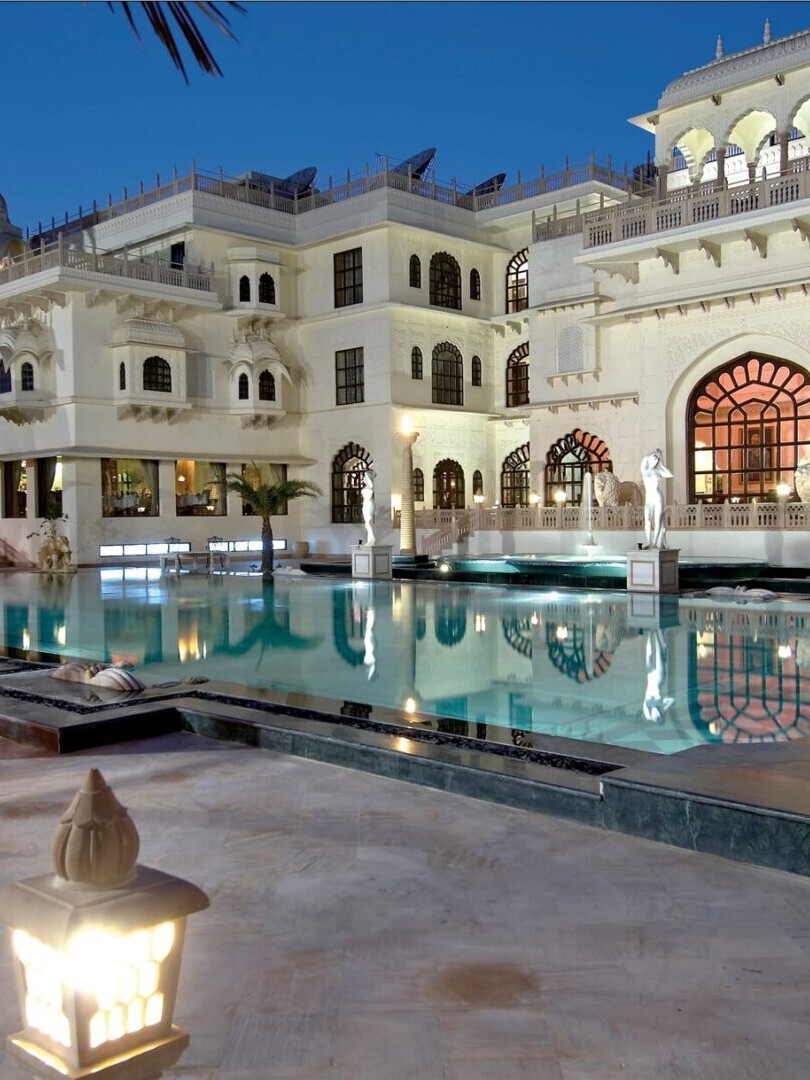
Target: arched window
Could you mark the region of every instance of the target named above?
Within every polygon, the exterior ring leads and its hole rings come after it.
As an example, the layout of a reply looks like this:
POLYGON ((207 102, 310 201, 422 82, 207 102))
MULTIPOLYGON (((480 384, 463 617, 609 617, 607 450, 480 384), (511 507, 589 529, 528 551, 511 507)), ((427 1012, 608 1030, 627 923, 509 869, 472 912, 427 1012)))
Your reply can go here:
POLYGON ((480 470, 474 470, 472 478, 472 486, 473 496, 483 496, 483 478, 480 470))
POLYGON ((413 497, 415 502, 424 502, 424 476, 423 471, 419 468, 415 468, 413 471, 413 497))
POLYGON ((461 274, 459 265, 455 258, 444 251, 433 255, 430 262, 429 275, 429 300, 432 305, 461 310, 461 274))
POLYGON ((529 343, 523 342, 508 357, 506 369, 506 407, 515 407, 529 404, 529 343))
POLYGON ((466 633, 467 617, 466 605, 463 597, 451 592, 437 598, 434 619, 434 629, 437 642, 446 647, 453 647, 462 641, 466 633))
POLYGON ((471 382, 473 387, 481 387, 482 383, 482 366, 481 357, 474 355, 471 361, 471 382))
POLYGON ((687 421, 691 450, 689 466, 689 501, 712 502, 762 500, 776 500, 775 487, 779 482, 793 483, 795 466, 810 454, 810 377, 804 369, 786 360, 749 353, 714 370, 695 387, 688 404, 687 421))
POLYGON ((474 268, 470 270, 469 283, 469 294, 471 300, 480 301, 481 297, 481 281, 479 271, 474 268))
POLYGON ((409 283, 411 288, 421 288, 421 263, 418 255, 412 254, 409 263, 409 283))
POLYGON ((156 356, 147 357, 143 364, 143 390, 171 393, 172 389, 171 367, 164 358, 156 356))
POLYGON ((523 310, 528 307, 528 248, 524 248, 513 257, 508 264, 506 278, 506 312, 511 313, 523 310))
POLYGON ((333 523, 358 524, 362 522, 362 486, 366 472, 373 468, 373 461, 368 452, 358 444, 352 442, 345 445, 334 458, 332 464, 332 506, 331 519, 333 523))
POLYGON ((563 501, 570 505, 581 505, 584 472, 590 471, 593 475, 603 470, 612 471, 613 466, 606 444, 598 436, 577 429, 559 439, 549 450, 546 456, 545 479, 546 502, 553 505, 556 493, 561 493, 566 497, 563 501))
POLYGON ((6 368, 5 363, 0 360, 0 393, 9 393, 12 389, 12 376, 10 368, 6 368))
POLYGON ((21 364, 20 374, 21 376, 21 391, 33 391, 35 387, 34 384, 34 369, 32 364, 26 361, 21 364))
POLYGON ((269 370, 265 369, 260 373, 258 381, 258 392, 260 401, 276 401, 276 388, 274 376, 269 370))
POLYGON ((249 400, 249 379, 247 374, 243 372, 238 376, 238 400, 249 400))
POLYGON ((439 343, 434 349, 432 356, 432 403, 454 405, 463 406, 463 362, 461 354, 456 346, 448 342, 439 343))
POLYGON ((414 346, 411 355, 411 371, 412 379, 420 381, 423 377, 423 356, 422 351, 418 346, 414 346))
POLYGON ((530 453, 530 444, 527 442, 515 450, 503 460, 501 475, 501 503, 503 507, 529 506, 530 473, 529 469, 530 453))
POLYGON ((463 470, 458 462, 450 459, 444 459, 436 465, 433 475, 433 495, 434 509, 463 509, 465 505, 465 487, 463 470))
MULTIPOLYGON (((273 277, 266 272, 261 274, 259 279, 258 294, 258 299, 260 303, 271 304, 276 304, 276 296, 275 283, 273 277)), ((247 299, 249 300, 249 282, 248 285, 248 295, 247 299)))
POLYGON ((124 391, 126 388, 126 367, 124 362, 120 362, 119 367, 119 390, 124 391))
POLYGON ((242 275, 239 280, 239 302, 249 302, 251 299, 251 283, 249 277, 246 275, 242 275))

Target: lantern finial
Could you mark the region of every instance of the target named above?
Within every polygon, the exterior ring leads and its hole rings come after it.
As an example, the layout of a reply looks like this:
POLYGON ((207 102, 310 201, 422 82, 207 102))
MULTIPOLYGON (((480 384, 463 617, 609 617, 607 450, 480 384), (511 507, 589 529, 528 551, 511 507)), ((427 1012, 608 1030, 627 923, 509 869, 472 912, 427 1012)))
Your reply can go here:
POLYGON ((89 770, 79 791, 62 817, 53 839, 52 850, 53 865, 58 877, 76 885, 97 888, 116 888, 130 883, 136 877, 135 864, 139 849, 139 834, 125 807, 120 804, 98 769, 89 770))

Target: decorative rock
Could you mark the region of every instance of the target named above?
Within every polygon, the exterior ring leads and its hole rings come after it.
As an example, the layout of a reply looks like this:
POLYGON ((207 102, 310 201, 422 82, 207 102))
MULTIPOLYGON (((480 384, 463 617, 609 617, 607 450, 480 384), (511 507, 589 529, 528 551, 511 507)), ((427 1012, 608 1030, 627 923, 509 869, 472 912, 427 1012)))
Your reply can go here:
POLYGON ((796 492, 802 503, 810 503, 810 459, 799 463, 795 469, 794 478, 794 483, 796 492))
POLYGON ((136 827, 97 769, 90 769, 82 787, 61 819, 52 843, 52 860, 57 875, 64 880, 76 885, 100 888, 116 888, 131 882, 136 875, 135 864, 139 849, 139 837, 136 827))
POLYGON ((145 689, 145 684, 135 675, 131 672, 119 667, 107 667, 97 672, 89 681, 90 685, 118 691, 139 691, 145 689))
POLYGON ((770 590, 757 588, 749 589, 745 586, 718 586, 707 589, 703 595, 714 598, 727 598, 741 603, 754 602, 769 602, 778 599, 778 594, 770 590))
POLYGON ((618 506, 621 486, 617 476, 612 472, 604 470, 594 475, 594 494, 599 506, 618 506))
POLYGON ((102 665, 95 663, 69 662, 59 666, 51 674, 52 678, 64 681, 78 683, 85 683, 90 681, 96 674, 102 670, 102 665))

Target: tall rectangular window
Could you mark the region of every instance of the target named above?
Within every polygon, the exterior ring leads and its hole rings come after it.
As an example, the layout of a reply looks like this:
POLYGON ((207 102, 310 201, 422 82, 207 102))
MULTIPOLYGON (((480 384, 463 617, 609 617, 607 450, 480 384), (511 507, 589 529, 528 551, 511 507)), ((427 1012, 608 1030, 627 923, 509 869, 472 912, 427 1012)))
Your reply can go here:
POLYGON ((356 248, 343 252, 334 254, 334 282, 335 304, 336 308, 362 303, 363 299, 363 283, 362 248, 356 248))
POLYGON ((335 352, 336 390, 336 405, 343 405, 364 402, 364 349, 360 347, 335 352))
POLYGON ((48 457, 36 460, 37 510, 37 515, 42 518, 54 518, 62 515, 62 461, 56 457, 48 457))
POLYGON ((24 461, 17 460, 3 462, 3 516, 10 518, 25 518, 27 511, 27 475, 24 461))

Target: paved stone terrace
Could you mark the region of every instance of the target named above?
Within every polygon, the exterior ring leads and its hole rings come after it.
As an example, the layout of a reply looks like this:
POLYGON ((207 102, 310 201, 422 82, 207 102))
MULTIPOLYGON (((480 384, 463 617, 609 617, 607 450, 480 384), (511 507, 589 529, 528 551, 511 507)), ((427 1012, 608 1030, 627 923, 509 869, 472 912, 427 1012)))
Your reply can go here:
MULTIPOLYGON (((209 892, 212 908, 191 918, 176 1020, 192 1033, 191 1047, 166 1077, 189 1080, 693 1080, 804 1080, 810 1073, 807 1007, 810 991, 810 880, 332 766, 180 734, 57 758, 0 739, 0 880, 10 881, 43 872, 56 823, 90 765, 99 766, 141 830, 141 861, 186 876, 209 892)), ((18 1029, 8 946, 0 948, 0 1032, 18 1029)), ((0 1053, 0 1080, 21 1080, 26 1074, 9 1055, 0 1053)))

